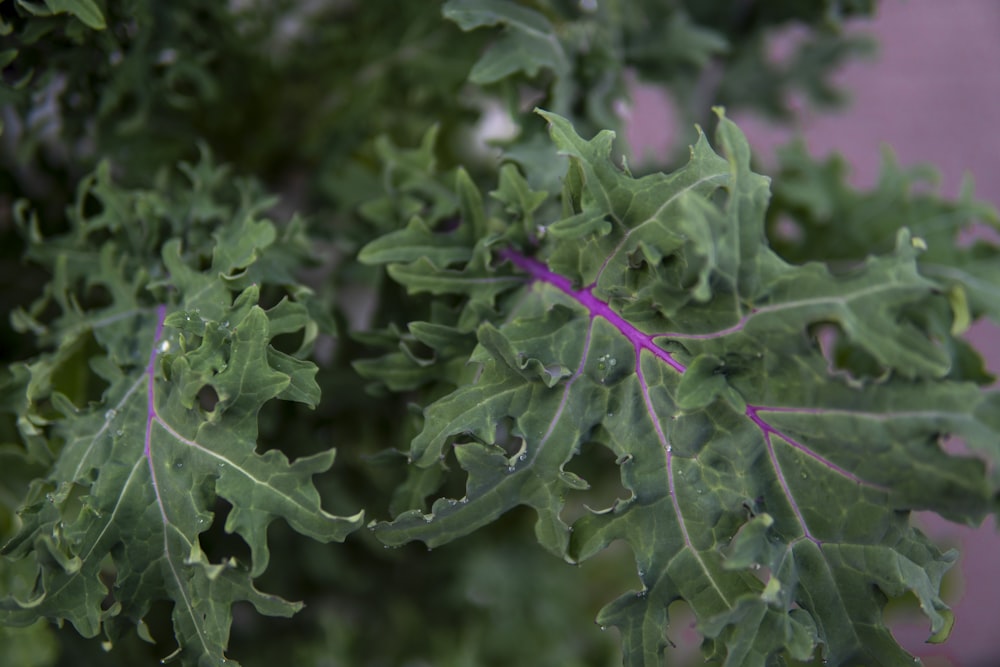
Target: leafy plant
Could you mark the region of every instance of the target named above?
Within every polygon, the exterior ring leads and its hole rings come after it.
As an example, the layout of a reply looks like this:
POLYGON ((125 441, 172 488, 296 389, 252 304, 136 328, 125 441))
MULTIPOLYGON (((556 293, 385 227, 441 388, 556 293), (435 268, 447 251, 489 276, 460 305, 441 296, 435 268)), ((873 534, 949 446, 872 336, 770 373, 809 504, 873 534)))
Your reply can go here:
POLYGON ((744 135, 718 105, 787 115, 788 92, 803 88, 817 104, 838 100, 825 76, 835 64, 868 48, 838 31, 843 17, 873 12, 869 2, 775 3, 757 11, 737 2, 659 3, 451 0, 442 4, 248 2, 206 9, 195 3, 12 2, 0 6, 17 50, 5 51, 7 200, 28 268, 11 257, 1 267, 11 320, 2 379, 0 657, 42 665, 179 660, 181 664, 462 664, 659 665, 674 660, 678 602, 688 606, 712 664, 911 665, 883 618, 887 601, 910 596, 928 619, 930 641, 946 641, 954 620, 940 590, 955 559, 911 525, 910 512, 924 509, 973 526, 998 509, 1000 400, 977 352, 960 338, 973 320, 996 317, 997 246, 959 240, 973 225, 998 219, 969 189, 954 203, 917 187, 923 175, 888 164, 876 189, 850 189, 837 158, 817 164, 799 146, 786 149, 772 178, 756 172, 744 135), (632 173, 612 131, 629 71, 666 87, 688 120, 714 125, 714 140, 698 126, 687 160, 644 175, 632 173), (771 32, 792 24, 815 35, 787 64, 766 60, 771 32), (504 136, 483 145, 492 118, 505 118, 504 136), (55 116, 48 131, 35 124, 43 107, 55 116), (213 154, 260 179, 238 177, 213 154))

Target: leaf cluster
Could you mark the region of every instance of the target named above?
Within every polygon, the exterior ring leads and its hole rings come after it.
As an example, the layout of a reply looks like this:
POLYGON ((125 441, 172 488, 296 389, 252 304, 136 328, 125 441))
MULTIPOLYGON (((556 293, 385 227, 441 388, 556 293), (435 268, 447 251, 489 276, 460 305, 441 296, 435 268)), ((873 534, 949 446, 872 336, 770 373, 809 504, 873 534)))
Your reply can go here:
POLYGON ((909 520, 916 509, 972 525, 998 510, 998 398, 980 356, 960 335, 981 317, 997 320, 997 244, 966 238, 978 223, 997 226, 996 214, 967 188, 956 202, 929 190, 930 172, 886 162, 880 182, 867 192, 850 187, 840 158, 816 161, 799 144, 785 148, 771 177, 755 172, 747 142, 719 105, 789 120, 792 94, 824 107, 844 100, 829 74, 873 45, 844 26, 876 11, 871 0, 778 1, 454 0, 439 2, 252 0, 226 3, 80 0, 0 0, 3 134, 0 153, 0 299, 10 320, 0 334, 0 661, 21 664, 242 664, 631 665, 675 664, 685 605, 711 664, 910 665, 885 622, 886 603, 909 597, 929 620, 931 641, 944 641, 954 620, 940 589, 957 556, 928 540, 909 520), (613 135, 635 79, 667 92, 692 143, 689 154, 647 175, 634 174, 613 135), (790 56, 776 57, 774 39, 794 37, 790 56))

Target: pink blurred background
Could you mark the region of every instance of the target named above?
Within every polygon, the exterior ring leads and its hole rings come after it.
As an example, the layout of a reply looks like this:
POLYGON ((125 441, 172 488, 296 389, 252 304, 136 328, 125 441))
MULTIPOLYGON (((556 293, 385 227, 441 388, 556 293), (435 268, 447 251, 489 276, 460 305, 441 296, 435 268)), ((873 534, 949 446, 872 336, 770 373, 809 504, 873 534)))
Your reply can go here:
MULTIPOLYGON (((844 111, 833 114, 802 111, 799 127, 814 157, 838 151, 853 165, 853 182, 860 187, 873 185, 877 178, 883 144, 890 145, 903 166, 929 161, 941 171, 941 192, 947 196, 957 196, 963 175, 972 173, 979 197, 1000 208, 1000 16, 999 0, 954 0, 948 3, 931 0, 882 0, 876 21, 855 24, 851 29, 873 35, 880 43, 877 59, 855 63, 840 71, 836 80, 851 93, 852 102, 844 111)), ((978 528, 956 526, 931 515, 919 515, 916 522, 939 543, 961 549, 961 563, 945 578, 945 598, 956 614, 956 626, 945 645, 925 644, 929 625, 925 618, 906 615, 894 619, 894 634, 907 650, 921 657, 927 667, 997 667, 1000 663, 1000 535, 992 518, 978 528)), ((630 111, 631 122, 626 138, 630 146, 644 148, 631 161, 639 162, 643 154, 664 159, 672 146, 670 105, 658 91, 638 87, 630 111)), ((735 116, 764 164, 773 164, 774 148, 791 138, 794 130, 775 127, 749 115, 735 116)), ((1000 375, 1000 328, 988 323, 975 326, 967 336, 985 355, 990 372, 1000 375)))

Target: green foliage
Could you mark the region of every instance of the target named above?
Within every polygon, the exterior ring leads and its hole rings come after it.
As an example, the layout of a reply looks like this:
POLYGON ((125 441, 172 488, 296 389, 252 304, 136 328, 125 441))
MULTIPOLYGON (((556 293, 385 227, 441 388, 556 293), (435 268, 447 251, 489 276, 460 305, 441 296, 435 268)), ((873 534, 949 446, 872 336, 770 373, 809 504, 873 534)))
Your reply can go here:
POLYGON ((0 664, 226 664, 643 665, 676 664, 677 601, 687 605, 711 665, 911 665, 882 618, 889 600, 916 599, 934 641, 945 641, 954 621, 940 588, 955 559, 910 525, 910 512, 924 509, 972 526, 999 508, 998 396, 978 354, 959 336, 980 317, 1000 321, 996 243, 966 240, 978 222, 998 226, 996 213, 966 190, 953 202, 924 187, 929 173, 887 163, 875 189, 852 189, 839 157, 816 163, 799 144, 785 149, 773 178, 752 171, 748 142, 718 106, 788 119, 790 93, 823 107, 843 100, 828 75, 840 62, 870 52, 866 38, 842 33, 844 20, 873 14, 871 0, 817 2, 486 0, 432 2, 256 0, 223 3, 0 0, 3 139, 0 156, 0 300, 11 317, 0 333, 0 664), (669 93, 686 132, 697 123, 687 161, 633 176, 613 136, 632 76, 669 93), (774 59, 773 38, 790 29, 799 39, 789 58, 774 59))
POLYGON ((13 318, 20 330, 35 332, 44 351, 25 366, 20 426, 30 459, 52 467, 32 484, 19 511, 20 528, 2 549, 10 558, 35 560, 34 584, 0 606, 0 619, 10 625, 30 624, 40 617, 69 620, 82 636, 93 637, 103 629, 110 643, 129 625, 151 640, 144 618, 155 600, 172 600, 178 656, 189 665, 223 660, 235 600, 248 600, 261 614, 290 615, 298 606, 257 591, 252 582, 268 568, 267 525, 279 517, 299 532, 322 541, 342 540, 361 518, 338 518, 323 511, 310 478, 333 465, 332 450, 290 462, 278 450, 256 453, 259 410, 273 398, 317 405, 316 366, 304 359, 322 323, 309 313, 318 308, 309 289, 296 283, 290 271, 309 260, 302 227, 296 220, 282 230, 257 216, 267 205, 248 183, 231 190, 224 173, 206 159, 185 169, 187 187, 162 182, 158 191, 123 191, 114 186, 105 166, 81 186, 69 233, 52 239, 31 232, 29 254, 54 272, 43 297, 13 318), (224 532, 239 535, 251 549, 248 561, 208 556, 198 536, 210 530, 223 500, 233 505, 224 520, 224 532), (303 344, 290 355, 269 344, 276 335, 301 334, 303 344), (259 305, 262 290, 283 296, 266 310, 259 305), (53 306, 59 314, 45 324, 35 317, 53 306), (100 213, 86 214, 88 199, 95 198, 100 213))
POLYGON ((957 322, 964 328, 973 319, 985 316, 1000 322, 1000 294, 996 290, 1000 275, 1000 263, 996 246, 984 238, 975 239, 977 223, 1000 230, 1000 222, 995 211, 974 198, 971 180, 966 180, 958 201, 943 200, 930 190, 936 179, 936 173, 926 166, 904 169, 886 152, 877 185, 869 191, 858 191, 846 184, 847 167, 842 158, 834 156, 819 164, 811 160, 801 144, 792 144, 779 153, 781 171, 776 179, 775 204, 768 212, 778 250, 793 261, 821 260, 841 266, 849 266, 861 260, 868 252, 885 250, 901 228, 907 228, 923 239, 925 248, 918 258, 919 271, 949 287, 957 322), (783 234, 777 227, 784 218, 792 227, 783 234))
MULTIPOLYGON (((468 479, 462 498, 439 498, 430 509, 404 512, 375 531, 390 546, 417 539, 435 547, 478 529, 519 504, 537 512, 536 537, 545 548, 572 562, 585 560, 621 538, 634 552, 642 586, 605 607, 598 621, 621 628, 626 665, 659 665, 667 639, 669 604, 682 599, 694 610, 709 656, 732 665, 765 665, 783 654, 806 661, 818 650, 830 664, 895 664, 908 659, 880 620, 886 599, 912 590, 931 622, 931 634, 946 632, 952 619, 937 591, 956 554, 938 551, 908 520, 909 509, 931 509, 959 522, 977 523, 992 510, 1000 480, 982 461, 996 461, 998 432, 991 415, 1000 395, 982 391, 953 364, 944 337, 953 321, 943 286, 919 274, 917 256, 925 243, 900 230, 895 247, 838 276, 819 263, 789 265, 768 248, 764 232, 769 180, 750 171, 748 145, 732 123, 721 117, 717 137, 721 157, 701 137, 687 165, 671 174, 636 178, 612 164, 610 133, 585 141, 560 117, 545 113, 559 152, 570 157, 560 215, 537 229, 537 242, 525 241, 522 211, 495 191, 502 204, 487 208, 472 194, 442 258, 411 254, 404 245, 426 243, 409 228, 372 243, 360 255, 362 261, 389 263, 388 274, 412 292, 460 295, 469 309, 504 304, 475 330, 475 378, 427 406, 409 454, 415 465, 433 469, 451 448, 468 479), (562 519, 568 496, 588 490, 588 482, 565 468, 587 443, 601 444, 616 456, 625 496, 569 525, 562 519), (875 366, 871 376, 835 372, 810 330, 829 323, 875 366), (942 449, 944 433, 961 437, 980 458, 950 456, 942 449), (454 248, 462 238, 472 242, 464 255, 454 248), (391 239, 394 252, 378 251, 391 239)), ((390 357, 389 378, 400 372, 390 357)))

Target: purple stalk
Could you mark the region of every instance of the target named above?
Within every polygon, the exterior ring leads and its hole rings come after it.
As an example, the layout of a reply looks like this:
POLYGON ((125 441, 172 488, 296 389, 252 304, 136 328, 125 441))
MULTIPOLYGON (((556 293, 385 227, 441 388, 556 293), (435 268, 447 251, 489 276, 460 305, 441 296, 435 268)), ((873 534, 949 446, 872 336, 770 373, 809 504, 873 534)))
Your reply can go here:
MULTIPOLYGON (((609 304, 594 295, 595 284, 582 289, 575 289, 569 279, 553 272, 542 262, 526 256, 511 248, 499 250, 499 255, 530 275, 533 279, 557 288, 586 309, 592 318, 599 317, 609 321, 636 349, 635 366, 646 405, 666 454, 671 497, 674 495, 672 469, 672 453, 655 413, 640 365, 641 350, 647 350, 682 375, 687 368, 654 343, 654 339, 665 337, 706 339, 720 337, 740 330, 751 315, 745 316, 738 324, 725 330, 707 334, 684 335, 664 334, 648 334, 640 331, 611 308, 609 304)), ((825 411, 816 408, 773 407, 748 404, 744 413, 762 431, 770 459, 789 502, 807 538, 819 544, 810 534, 800 509, 791 493, 773 449, 772 436, 780 437, 787 444, 852 482, 888 493, 888 488, 864 480, 808 448, 774 427, 760 416, 760 412, 797 412, 805 414, 818 414, 825 411)), ((680 512, 674 500, 675 509, 680 512)))
POLYGON ((602 317, 619 330, 633 345, 638 350, 646 349, 681 374, 687 369, 669 353, 653 343, 653 336, 642 332, 611 309, 609 305, 593 295, 594 284, 582 290, 574 289, 570 280, 549 270, 545 265, 537 260, 525 256, 511 249, 504 249, 498 254, 525 271, 535 279, 554 286, 586 308, 592 317, 602 317))

